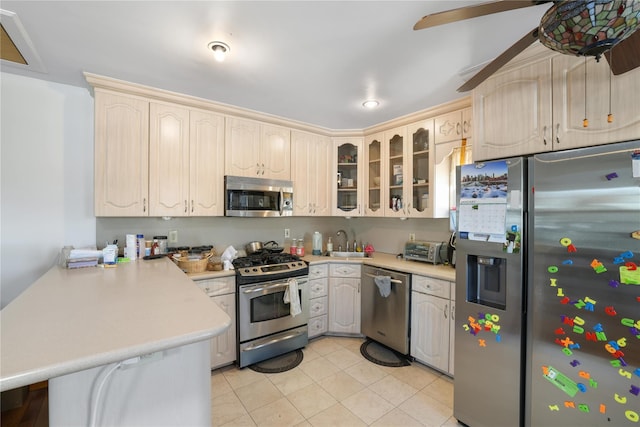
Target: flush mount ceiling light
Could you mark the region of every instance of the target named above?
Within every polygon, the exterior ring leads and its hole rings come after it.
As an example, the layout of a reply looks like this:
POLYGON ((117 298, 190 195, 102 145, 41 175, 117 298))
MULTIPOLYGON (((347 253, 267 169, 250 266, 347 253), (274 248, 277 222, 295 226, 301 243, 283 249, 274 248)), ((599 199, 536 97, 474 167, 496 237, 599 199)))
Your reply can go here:
POLYGON ((368 109, 373 109, 379 106, 379 101, 375 100, 367 100, 362 103, 362 106, 368 109))
POLYGON ((212 50, 214 57, 216 61, 220 62, 224 61, 226 54, 230 51, 230 47, 226 43, 218 41, 213 41, 208 44, 208 48, 212 50))

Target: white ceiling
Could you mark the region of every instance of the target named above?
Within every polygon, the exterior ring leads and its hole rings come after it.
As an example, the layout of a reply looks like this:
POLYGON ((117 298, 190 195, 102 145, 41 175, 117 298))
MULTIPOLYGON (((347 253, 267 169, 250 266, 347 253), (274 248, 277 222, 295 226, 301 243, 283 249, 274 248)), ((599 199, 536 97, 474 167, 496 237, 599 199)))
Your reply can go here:
POLYGON ((16 13, 41 60, 44 72, 27 70, 2 60, 2 71, 88 88, 82 75, 84 71, 247 108, 331 129, 360 129, 465 96, 455 91, 464 81, 460 75, 464 70, 492 59, 536 26, 550 4, 545 4, 418 31, 411 28, 423 15, 477 3, 473 1, 57 1, 22 1, 2 0, 0 8, 16 13), (216 63, 206 45, 213 40, 222 40, 232 47, 226 62, 216 63), (365 110, 361 104, 366 98, 377 98, 381 105, 375 110, 365 110))

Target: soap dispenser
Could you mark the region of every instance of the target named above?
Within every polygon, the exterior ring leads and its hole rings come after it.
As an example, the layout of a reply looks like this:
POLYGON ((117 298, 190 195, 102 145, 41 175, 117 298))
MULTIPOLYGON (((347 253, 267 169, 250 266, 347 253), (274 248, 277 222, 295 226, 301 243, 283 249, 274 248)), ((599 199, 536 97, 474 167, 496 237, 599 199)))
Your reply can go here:
POLYGON ((333 251, 333 246, 332 239, 330 236, 328 239, 326 249, 327 247, 327 253, 330 255, 333 251))

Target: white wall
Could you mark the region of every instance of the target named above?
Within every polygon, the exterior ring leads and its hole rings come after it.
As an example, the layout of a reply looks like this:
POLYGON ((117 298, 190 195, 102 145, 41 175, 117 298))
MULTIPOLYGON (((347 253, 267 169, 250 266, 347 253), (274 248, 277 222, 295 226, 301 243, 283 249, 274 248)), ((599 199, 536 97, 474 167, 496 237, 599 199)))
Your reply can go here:
POLYGON ((55 263, 59 249, 66 244, 77 246, 95 244, 96 227, 93 215, 93 100, 87 89, 47 82, 3 72, 1 76, 0 119, 1 132, 0 171, 0 304, 2 308, 16 297, 55 263))

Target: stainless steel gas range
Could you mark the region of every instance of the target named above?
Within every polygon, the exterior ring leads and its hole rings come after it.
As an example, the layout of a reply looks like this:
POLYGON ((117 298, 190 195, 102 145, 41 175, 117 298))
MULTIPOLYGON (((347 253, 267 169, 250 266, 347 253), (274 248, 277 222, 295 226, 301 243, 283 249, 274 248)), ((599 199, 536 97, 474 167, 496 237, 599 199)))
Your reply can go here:
POLYGON ((308 342, 309 293, 308 284, 308 264, 295 255, 265 252, 235 259, 233 265, 236 272, 236 281, 238 290, 237 309, 238 364, 240 368, 304 347, 308 342), (285 294, 288 289, 295 289, 297 285, 301 311, 297 316, 292 314, 292 302, 285 302, 285 294))

